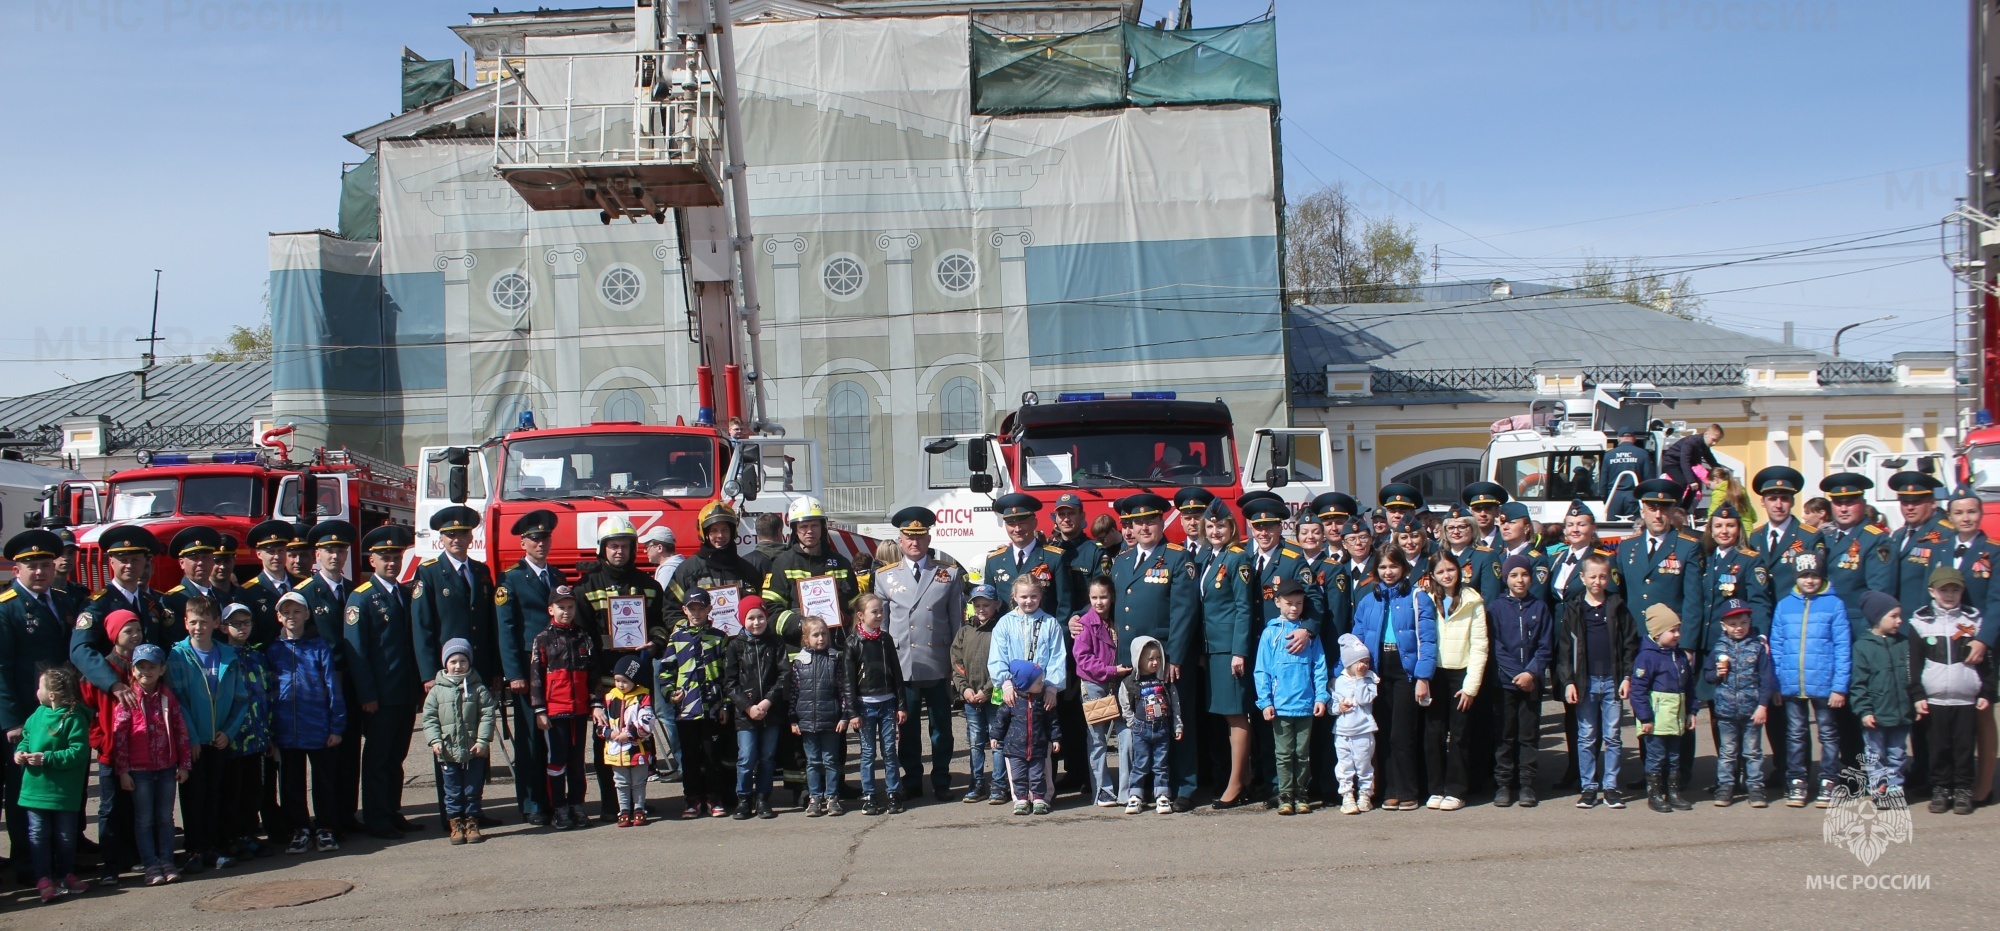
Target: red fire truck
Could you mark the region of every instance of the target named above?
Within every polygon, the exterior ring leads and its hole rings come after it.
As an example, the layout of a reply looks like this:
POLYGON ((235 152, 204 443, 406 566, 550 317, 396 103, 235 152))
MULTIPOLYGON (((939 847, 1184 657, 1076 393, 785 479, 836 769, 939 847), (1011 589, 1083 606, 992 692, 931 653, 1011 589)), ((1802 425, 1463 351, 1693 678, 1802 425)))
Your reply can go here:
MULTIPOLYGON (((202 524, 244 540, 254 525, 272 517, 297 523, 300 517, 301 474, 315 476, 310 509, 320 519, 344 519, 362 531, 387 523, 410 524, 414 511, 414 471, 344 449, 316 450, 303 464, 289 461, 290 450, 275 439, 290 431, 287 427, 266 435, 267 447, 207 452, 140 452, 140 467, 111 474, 102 493, 87 484, 71 492, 59 488, 60 500, 76 499, 68 516, 99 515, 103 519, 75 527, 79 551, 74 573, 77 581, 94 589, 104 586, 108 571, 97 539, 113 526, 144 525, 162 544, 150 584, 158 590, 168 590, 181 579, 178 561, 164 550, 179 530, 202 524)), ((246 579, 259 568, 255 553, 243 546, 237 552, 237 574, 246 579)))
POLYGON ((1970 487, 1980 496, 1983 511, 1982 528, 1990 538, 2000 539, 2000 426, 1990 425, 1976 427, 1967 432, 1965 442, 1958 452, 1955 466, 1957 487, 1970 487))
MULTIPOLYGON (((1335 490, 1327 466, 1333 460, 1327 431, 1322 428, 1257 429, 1249 458, 1238 460, 1232 413, 1223 401, 1180 400, 1173 391, 1149 391, 1118 395, 1095 392, 1062 393, 1054 403, 1042 403, 1034 392, 1025 393, 1021 407, 1002 416, 997 433, 929 437, 925 444, 924 490, 890 509, 918 503, 938 513, 933 543, 966 565, 981 566, 987 553, 1008 540, 991 506, 995 496, 1018 491, 1038 497, 1047 511, 1066 492, 1082 499, 1086 524, 1112 512, 1114 501, 1137 492, 1153 492, 1171 500, 1182 488, 1198 485, 1227 500, 1250 490, 1269 489, 1283 496, 1295 511, 1317 494, 1335 490)), ((1178 522, 1169 520, 1169 539, 1181 540, 1178 522)))

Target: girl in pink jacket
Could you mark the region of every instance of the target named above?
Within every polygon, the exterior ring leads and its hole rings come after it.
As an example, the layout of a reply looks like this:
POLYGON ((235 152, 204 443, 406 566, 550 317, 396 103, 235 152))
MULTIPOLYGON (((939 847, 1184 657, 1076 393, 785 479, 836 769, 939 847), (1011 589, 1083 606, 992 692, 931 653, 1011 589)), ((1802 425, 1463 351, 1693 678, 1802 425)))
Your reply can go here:
POLYGON ((160 885, 180 878, 173 860, 173 812, 176 786, 187 778, 192 762, 186 720, 174 695, 164 684, 166 654, 158 645, 142 644, 134 650, 131 676, 138 699, 137 710, 120 703, 114 711, 112 761, 121 787, 133 794, 136 841, 148 885, 160 885))

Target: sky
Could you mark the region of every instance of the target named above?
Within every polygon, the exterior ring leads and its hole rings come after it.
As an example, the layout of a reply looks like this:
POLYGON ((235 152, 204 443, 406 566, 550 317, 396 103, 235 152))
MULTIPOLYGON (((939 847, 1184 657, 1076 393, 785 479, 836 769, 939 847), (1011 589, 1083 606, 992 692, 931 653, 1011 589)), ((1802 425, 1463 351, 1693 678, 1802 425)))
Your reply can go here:
MULTIPOLYGON (((1955 286, 1941 257, 1939 223, 1965 188, 1966 5, 1826 0, 1279 0, 1283 170, 1290 196, 1341 183, 1366 214, 1413 224, 1440 280, 1558 281, 1592 256, 1687 271, 1713 322, 1776 340, 1789 320, 1800 345, 1824 350, 1844 324, 1843 355, 1884 360, 1896 351, 1949 349, 1955 286)), ((434 59, 466 50, 450 30, 474 4, 447 0, 13 0, 0 5, 0 71, 15 128, 0 155, 9 186, 0 225, 0 394, 26 393, 136 367, 152 308, 154 269, 163 269, 159 317, 162 356, 197 353, 262 320, 268 232, 334 227, 341 165, 364 156, 341 136, 394 115, 402 46, 434 59)), ((1260 17, 1270 0, 1193 0, 1198 27, 1260 17)), ((1179 0, 1146 0, 1146 21, 1169 15, 1179 0)))

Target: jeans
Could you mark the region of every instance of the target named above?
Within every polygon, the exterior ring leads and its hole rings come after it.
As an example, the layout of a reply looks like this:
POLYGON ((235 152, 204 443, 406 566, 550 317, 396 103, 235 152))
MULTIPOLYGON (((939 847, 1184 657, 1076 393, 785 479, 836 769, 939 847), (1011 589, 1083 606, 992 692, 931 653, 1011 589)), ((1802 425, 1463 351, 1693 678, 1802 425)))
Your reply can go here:
POLYGON ((1577 721, 1576 745, 1578 774, 1581 787, 1584 791, 1617 789, 1623 740, 1620 727, 1622 704, 1618 696, 1618 678, 1614 676, 1590 676, 1588 691, 1574 707, 1577 721))
POLYGON ((98 763, 99 805, 97 820, 98 842, 102 859, 100 875, 115 875, 131 868, 137 861, 137 850, 133 838, 133 825, 132 794, 120 788, 113 765, 108 763, 98 763))
POLYGON ((1272 722, 1273 742, 1280 797, 1302 800, 1307 797, 1309 770, 1309 744, 1313 718, 1309 716, 1280 716, 1272 722))
POLYGON ((989 751, 988 745, 993 736, 992 727, 999 707, 988 701, 965 704, 964 711, 966 732, 973 790, 983 787, 994 797, 1003 794, 1002 785, 1005 779, 1004 766, 997 751, 989 751))
POLYGON ((1863 728, 1864 754, 1863 759, 1868 781, 1866 788, 1872 790, 1887 786, 1900 791, 1903 786, 1911 724, 1863 728))
POLYGON ((757 798, 769 798, 775 763, 775 757, 780 727, 769 720, 748 728, 738 728, 735 733, 737 747, 736 790, 740 803, 757 798))
POLYGON ((1155 733, 1145 733, 1135 728, 1127 728, 1121 742, 1126 790, 1129 798, 1136 797, 1145 801, 1149 782, 1155 797, 1167 797, 1171 791, 1169 775, 1169 748, 1174 742, 1170 723, 1155 733))
POLYGON ((880 761, 885 777, 888 791, 893 797, 902 791, 903 776, 898 767, 898 724, 896 716, 899 702, 893 700, 877 702, 860 701, 862 723, 860 735, 860 767, 861 789, 864 797, 873 798, 875 791, 875 765, 880 761))
MULTIPOLYGON (((1088 763, 1093 789, 1093 800, 1100 803, 1118 801, 1118 786, 1110 781, 1108 759, 1108 743, 1111 734, 1124 725, 1121 717, 1094 725, 1086 725, 1088 763)), ((1088 701, 1113 695, 1115 686, 1109 687, 1085 680, 1081 682, 1083 700, 1088 701)), ((977 776, 977 768, 975 764, 975 780, 977 776)))
POLYGON ((1786 711, 1786 779, 1792 782, 1803 782, 1806 778, 1810 747, 1809 724, 1817 731, 1821 751, 1819 777, 1823 783, 1837 780, 1841 769, 1839 761, 1840 739, 1836 716, 1825 698, 1802 698, 1787 696, 1784 700, 1786 711))
POLYGON ((1645 769, 1648 776, 1665 776, 1681 771, 1683 764, 1681 753, 1681 736, 1660 736, 1644 735, 1642 740, 1645 769))
MULTIPOLYGON (((802 735, 806 761, 806 778, 808 795, 812 798, 830 798, 836 793, 840 774, 837 761, 837 751, 844 742, 845 734, 830 730, 821 732, 810 732, 802 735)), ((894 773, 893 763, 889 768, 894 773)))
POLYGON ((446 818, 453 819, 470 817, 477 818, 482 814, 481 799, 488 763, 487 757, 474 756, 464 763, 440 762, 443 794, 443 811, 446 818))
POLYGON ((134 784, 133 792, 134 834, 141 865, 148 869, 171 867, 174 844, 174 812, 176 784, 176 769, 169 768, 150 771, 133 770, 128 773, 134 784))
POLYGON ((79 815, 76 811, 50 811, 30 808, 26 810, 35 879, 54 879, 59 881, 74 871, 79 815))
POLYGON ((900 730, 900 754, 895 748, 888 751, 892 760, 900 756, 901 772, 897 786, 902 779, 915 783, 923 776, 923 746, 920 740, 920 711, 927 710, 932 763, 930 777, 933 788, 940 791, 950 788, 949 764, 955 749, 951 726, 951 690, 947 679, 905 683, 899 702, 908 715, 900 730))
POLYGON ((1717 716, 1715 720, 1719 736, 1717 751, 1717 784, 1721 790, 1733 792, 1735 778, 1740 772, 1750 793, 1757 796, 1762 793, 1764 784, 1762 738, 1761 727, 1753 724, 1748 716, 1734 718, 1717 716))

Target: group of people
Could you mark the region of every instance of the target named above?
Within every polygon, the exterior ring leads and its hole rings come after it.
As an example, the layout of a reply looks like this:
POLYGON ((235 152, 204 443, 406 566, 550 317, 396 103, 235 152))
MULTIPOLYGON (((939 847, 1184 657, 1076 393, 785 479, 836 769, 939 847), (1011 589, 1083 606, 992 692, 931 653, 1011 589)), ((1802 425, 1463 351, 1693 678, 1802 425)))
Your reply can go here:
POLYGON ((356 832, 393 840, 424 826, 402 815, 403 762, 419 729, 434 761, 440 819, 452 844, 480 843, 488 765, 506 739, 517 809, 533 826, 647 825, 649 783, 680 782, 680 817, 772 818, 778 784, 809 817, 894 814, 922 794, 1044 815, 1063 791, 1133 814, 1187 812, 1206 788, 1216 809, 1260 802, 1279 812, 1457 809, 1490 788, 1496 806, 1537 806, 1543 702, 1560 702, 1577 807, 1625 807, 1621 731, 1628 714, 1639 732, 1649 807, 1688 810, 1700 710, 1717 747, 1715 805, 1830 804, 1846 771, 1883 806, 1922 786, 1934 812, 1970 813, 1992 786, 1996 545, 1979 531, 1979 500, 1961 492, 1939 514, 1939 482, 1920 472, 1893 476, 1905 526, 1891 533, 1867 520, 1868 478, 1843 472, 1820 483, 1830 519, 1815 525, 1793 515, 1804 477, 1777 465, 1751 481, 1767 519, 1754 527, 1725 499, 1692 531, 1682 486, 1664 477, 1638 482, 1636 528, 1613 548, 1579 502, 1556 533, 1493 482, 1473 483, 1431 531, 1416 488, 1389 484, 1371 516, 1349 494, 1325 493, 1297 512, 1268 491, 1224 500, 1198 487, 1116 501, 1116 535, 1090 533, 1077 495, 1057 498, 1044 528, 1039 498, 1013 493, 994 502, 1009 541, 971 568, 931 547, 932 511, 904 508, 882 558, 857 568, 833 548, 819 503, 802 497, 784 515, 785 538, 739 555, 739 516, 722 501, 704 506, 691 554, 612 515, 596 527, 597 556, 571 573, 547 561, 556 514, 533 510, 510 526, 524 557, 499 574, 468 556, 478 512, 447 507, 431 519, 444 551, 400 584, 409 528, 264 522, 248 535, 262 571, 238 585, 230 539, 196 526, 169 542, 183 580, 162 594, 148 586, 159 542, 143 527, 113 527, 100 536, 111 578, 94 594, 66 580, 73 544, 49 530, 26 530, 5 544, 17 577, 0 596, 0 726, 8 735, 6 804, 13 869, 48 902, 86 891, 76 867, 85 791, 96 763, 98 883, 162 883, 261 854, 331 852, 356 832), (963 783, 952 773, 959 727, 970 751, 963 783), (858 748, 859 789, 846 780, 849 748, 858 748), (598 811, 585 806, 593 761, 598 811))

